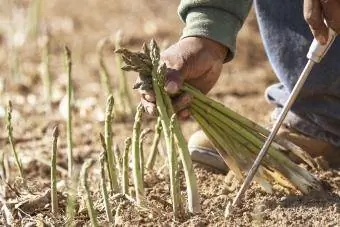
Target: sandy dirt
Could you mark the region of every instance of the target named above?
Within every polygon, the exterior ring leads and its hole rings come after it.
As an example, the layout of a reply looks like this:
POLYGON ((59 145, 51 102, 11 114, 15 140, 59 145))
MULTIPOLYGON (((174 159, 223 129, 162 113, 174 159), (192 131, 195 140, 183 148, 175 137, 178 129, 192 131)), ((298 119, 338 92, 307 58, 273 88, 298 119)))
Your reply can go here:
MULTIPOLYGON (((41 28, 49 26, 51 34, 51 71, 53 79, 53 104, 50 111, 44 101, 43 88, 39 68, 41 56, 38 39, 28 39, 18 49, 21 77, 18 81, 12 77, 9 63, 12 53, 8 46, 11 10, 15 6, 0 2, 4 7, 0 11, 0 59, 0 152, 5 153, 10 165, 10 179, 7 184, 2 181, 2 187, 6 188, 6 194, 2 194, 0 202, 3 206, 6 199, 6 206, 13 215, 13 225, 22 226, 45 226, 40 224, 63 226, 67 221, 64 216, 67 192, 64 172, 67 167, 66 123, 63 114, 64 107, 62 103, 68 78, 64 72, 62 53, 64 43, 72 49, 74 93, 74 99, 77 104, 73 113, 74 162, 77 168, 88 158, 98 159, 101 148, 98 135, 104 131, 103 117, 105 105, 106 94, 101 87, 96 50, 96 44, 101 38, 113 35, 120 29, 123 33, 123 46, 133 49, 139 49, 142 43, 154 38, 164 46, 168 46, 179 38, 183 25, 177 16, 176 9, 179 1, 143 0, 133 2, 104 0, 69 1, 63 0, 49 0, 42 5, 41 28), (50 170, 49 165, 51 154, 52 130, 55 125, 59 125, 60 133, 57 162, 62 171, 58 174, 60 216, 51 214, 50 199, 48 191, 50 184, 50 170), (13 101, 13 124, 16 147, 22 160, 26 182, 19 180, 13 157, 7 139, 5 112, 6 104, 9 99, 13 101)), ((224 212, 227 202, 233 199, 239 186, 233 187, 225 179, 225 175, 212 171, 205 170, 195 166, 201 199, 202 214, 190 215, 184 212, 179 220, 173 221, 169 189, 169 181, 166 169, 160 170, 165 162, 164 158, 157 158, 157 171, 147 171, 145 182, 148 205, 138 209, 133 202, 119 195, 115 195, 110 198, 117 225, 132 226, 138 225, 147 226, 157 225, 166 226, 340 226, 340 170, 329 170, 314 173, 325 182, 326 193, 306 196, 289 194, 280 187, 272 194, 267 194, 255 185, 247 192, 244 203, 230 218, 224 219, 224 212)), ((218 100, 239 113, 266 126, 272 107, 266 103, 263 94, 265 87, 277 81, 264 53, 253 11, 248 18, 239 35, 235 60, 225 65, 219 81, 214 89, 210 92, 210 96, 218 100)), ((103 204, 98 185, 100 173, 97 162, 91 170, 91 187, 99 220, 102 226, 107 226, 103 204)), ((123 149, 124 139, 132 134, 132 117, 122 119, 115 119, 113 126, 114 142, 123 149)), ((117 86, 117 73, 112 48, 109 44, 105 49, 105 60, 115 88, 117 86)), ((77 226, 91 225, 80 193, 76 216, 77 226)), ((199 127, 193 120, 183 122, 183 132, 187 139, 199 127)), ((154 128, 154 118, 144 117, 143 128, 154 128)), ((5 224, 4 214, 6 210, 4 205, 0 217, 0 226, 5 224)), ((128 73, 130 87, 136 79, 136 74, 128 73)), ((182 187, 182 198, 185 202, 185 187, 181 173, 182 187)), ((133 102, 137 106, 139 96, 133 91, 133 102)), ((146 142, 146 154, 152 140, 150 135, 146 142)), ((14 22, 20 27, 20 10, 14 22)), ((22 1, 19 5, 23 8, 27 7, 28 1, 22 1)))

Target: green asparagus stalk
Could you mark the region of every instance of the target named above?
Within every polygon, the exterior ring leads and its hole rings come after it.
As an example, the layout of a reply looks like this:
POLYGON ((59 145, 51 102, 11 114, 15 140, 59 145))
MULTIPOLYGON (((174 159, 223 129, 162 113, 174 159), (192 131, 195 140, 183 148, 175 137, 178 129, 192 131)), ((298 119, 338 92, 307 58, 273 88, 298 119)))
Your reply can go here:
POLYGON ((119 148, 118 144, 115 144, 113 149, 114 159, 116 164, 115 167, 117 171, 116 176, 117 174, 117 178, 118 184, 121 184, 121 182, 119 182, 120 177, 122 174, 122 167, 123 169, 122 164, 123 166, 122 161, 121 152, 119 148))
MULTIPOLYGON (((153 67, 152 72, 152 78, 153 88, 155 93, 157 106, 158 111, 162 120, 162 125, 164 134, 166 138, 170 138, 169 128, 170 122, 170 118, 174 113, 174 112, 170 98, 166 93, 164 89, 164 82, 165 72, 166 68, 165 65, 159 65, 160 57, 159 49, 157 45, 153 39, 150 44, 150 54, 152 62, 153 67)), ((174 119, 173 127, 174 133, 176 137, 177 144, 182 162, 184 170, 186 180, 188 199, 188 204, 189 212, 196 213, 200 212, 200 205, 196 179, 191 159, 186 142, 182 133, 177 119, 174 119)), ((169 143, 169 139, 167 139, 167 151, 171 150, 171 147, 169 143)))
POLYGON ((68 161, 68 177, 70 178, 72 177, 73 169, 73 149, 72 128, 72 89, 73 91, 72 84, 72 66, 71 53, 70 49, 66 46, 64 48, 64 53, 65 69, 67 73, 68 77, 67 95, 68 103, 68 108, 67 129, 67 145, 68 151, 67 149, 68 161))
MULTIPOLYGON (((194 101, 192 108, 195 118, 205 130, 206 132, 210 130, 216 132, 220 135, 224 135, 224 138, 217 142, 221 144, 226 141, 226 137, 231 138, 233 142, 239 145, 238 149, 227 147, 232 142, 222 145, 229 151, 233 151, 233 153, 228 156, 238 157, 237 165, 241 165, 243 170, 247 170, 251 165, 263 143, 263 138, 254 136, 254 134, 250 133, 250 129, 246 130, 232 120, 213 108, 208 108, 198 101, 194 101), (208 116, 209 122, 202 123, 202 116, 208 116), (201 117, 196 116, 195 113, 199 113, 201 117), (209 125, 204 127, 202 126, 208 124, 209 125)), ((310 174, 305 170, 294 163, 273 146, 269 150, 269 155, 265 157, 262 163, 263 166, 267 166, 271 170, 264 169, 263 173, 267 175, 256 178, 266 185, 270 185, 263 180, 269 175, 279 182, 281 184, 287 187, 292 187, 292 185, 303 193, 308 193, 311 188, 317 190, 321 189, 319 182, 310 174), (292 176, 297 175, 296 178, 292 176)), ((218 135, 214 135, 215 141, 218 135)), ((230 168, 234 170, 235 166, 230 168)))
POLYGON ((56 126, 53 131, 53 137, 52 150, 51 169, 51 202, 52 212, 53 214, 57 214, 58 212, 58 206, 57 187, 57 176, 56 178, 57 171, 56 167, 57 149, 57 144, 59 133, 58 127, 56 126))
POLYGON ((9 156, 8 152, 4 152, 3 156, 4 160, 4 166, 5 178, 4 178, 7 183, 11 178, 11 170, 8 156, 9 156))
POLYGON ((13 137, 13 129, 11 119, 12 121, 12 102, 10 101, 8 102, 7 115, 7 126, 8 138, 12 152, 13 152, 16 162, 17 167, 19 171, 20 175, 21 178, 24 179, 24 176, 22 164, 20 159, 18 155, 15 147, 15 143, 13 137))
POLYGON ((99 225, 98 223, 96 210, 95 210, 88 183, 87 179, 88 177, 88 170, 92 162, 92 160, 86 160, 82 167, 82 185, 85 192, 86 202, 87 210, 91 221, 91 225, 94 227, 98 227, 99 225))
POLYGON ((232 146, 225 141, 223 137, 209 127, 209 123, 204 120, 203 116, 201 116, 196 112, 192 112, 193 116, 202 128, 206 128, 205 132, 210 140, 211 140, 217 149, 217 150, 228 166, 232 169, 236 176, 240 179, 242 179, 242 172, 240 168, 236 165, 236 162, 232 155, 229 152, 229 148, 232 146))
POLYGON ((129 171, 129 155, 131 144, 131 139, 129 136, 125 141, 124 153, 123 160, 123 165, 122 182, 122 186, 123 194, 128 195, 129 193, 129 187, 128 189, 129 181, 128 177, 129 171))
POLYGON ((142 179, 144 183, 144 174, 145 170, 144 159, 144 141, 147 134, 151 132, 151 130, 149 129, 145 129, 141 132, 139 140, 140 160, 140 164, 142 179))
POLYGON ((49 65, 50 67, 50 52, 49 54, 50 48, 50 38, 48 32, 47 33, 44 37, 42 49, 42 77, 44 89, 45 102, 49 105, 51 105, 52 93, 52 88, 51 75, 49 65))
POLYGON ((19 82, 21 78, 21 71, 19 55, 19 47, 15 45, 14 44, 11 48, 10 54, 10 58, 11 74, 13 79, 17 82, 19 82))
POLYGON ((140 149, 139 145, 140 145, 139 141, 140 137, 141 119, 143 111, 143 107, 141 104, 137 107, 137 111, 135 116, 135 120, 133 128, 132 143, 133 166, 133 177, 135 189, 137 206, 138 205, 142 205, 144 194, 144 189, 143 180, 140 163, 140 149))
POLYGON ((1 185, 3 186, 3 182, 6 181, 7 177, 6 174, 7 176, 7 172, 5 166, 5 152, 6 151, 2 150, 0 152, 0 179, 2 179, 2 181, 1 185))
MULTIPOLYGON (((122 58, 120 55, 116 55, 115 58, 116 63, 118 72, 119 95, 123 110, 123 112, 127 113, 128 115, 132 115, 133 111, 133 104, 131 95, 129 91, 127 80, 125 73, 126 72, 121 69, 122 67, 122 58)), ((116 49, 120 49, 120 45, 122 36, 121 30, 116 33, 115 46, 116 49)))
POLYGON ((103 54, 103 50, 105 45, 108 41, 108 39, 106 38, 102 38, 97 44, 97 54, 99 62, 100 72, 101 83, 104 90, 106 90, 107 95, 108 95, 112 94, 113 90, 111 80, 106 66, 104 61, 103 54))
POLYGON ((174 219, 177 219, 180 213, 181 208, 180 189, 179 181, 178 176, 178 164, 176 150, 175 143, 174 126, 175 116, 174 114, 171 118, 170 125, 170 141, 171 151, 170 149, 168 153, 169 167, 170 178, 171 196, 172 200, 173 210, 174 219))
POLYGON ((30 37, 34 38, 37 37, 38 33, 39 24, 40 20, 41 8, 41 0, 32 0, 29 6, 29 27, 29 33, 30 37))
POLYGON ((66 213, 67 221, 66 226, 71 227, 77 226, 76 225, 74 218, 75 220, 75 212, 76 212, 75 208, 77 204, 77 197, 78 179, 79 174, 78 171, 76 171, 71 178, 68 186, 68 193, 66 209, 66 213))
POLYGON ((112 114, 114 102, 114 99, 112 95, 110 95, 107 100, 105 115, 105 144, 107 155, 107 167, 109 175, 111 189, 113 192, 117 192, 119 188, 118 184, 116 171, 115 164, 117 160, 114 160, 114 157, 112 149, 112 114))
MULTIPOLYGON (((197 185, 196 179, 190 154, 187 145, 187 143, 182 133, 178 120, 175 117, 174 121, 173 126, 177 143, 181 160, 183 165, 187 188, 188 198, 189 211, 195 213, 201 212, 200 211, 200 202, 197 185)), ((170 98, 166 94, 165 98, 165 102, 171 113, 173 114, 174 112, 170 98)))
MULTIPOLYGON (((249 170, 251 163, 249 160, 256 157, 244 146, 242 146, 231 139, 230 135, 214 124, 214 128, 210 126, 212 122, 209 118, 209 122, 204 118, 205 114, 199 111, 193 111, 194 116, 206 133, 211 141, 215 144, 217 144, 217 149, 220 154, 224 159, 226 163, 235 174, 238 179, 241 180, 243 179, 243 174, 242 170, 249 170)), ((272 189, 270 184, 267 178, 263 173, 264 171, 262 166, 255 177, 255 179, 267 192, 271 193, 272 189)))
POLYGON ((156 158, 158 151, 158 145, 160 140, 162 128, 161 125, 161 120, 158 116, 157 121, 157 122, 155 126, 155 133, 151 147, 151 151, 148 158, 146 165, 146 168, 150 170, 152 170, 156 160, 156 158))
POLYGON ((141 137, 139 141, 140 158, 140 162, 139 166, 140 165, 142 180, 143 183, 144 181, 144 176, 145 172, 144 169, 145 171, 144 160, 144 152, 143 141, 144 141, 141 137))
MULTIPOLYGON (((229 114, 222 114, 219 110, 212 108, 214 107, 208 108, 202 108, 206 105, 198 98, 195 98, 192 106, 197 109, 198 107, 202 111, 206 113, 209 117, 221 122, 222 124, 216 123, 220 125, 225 125, 230 128, 235 132, 230 136, 235 136, 240 135, 246 138, 246 141, 243 140, 243 143, 247 142, 248 143, 252 143, 256 148, 251 150, 260 149, 264 143, 264 139, 268 134, 267 130, 263 129, 254 122, 249 122, 253 127, 248 126, 244 128, 234 119, 226 117, 231 115, 229 114), (264 134, 262 135, 256 134, 257 130, 262 130, 259 132, 264 134), (254 130, 250 129, 254 128, 254 130), (257 125, 257 127, 254 126, 257 125)), ((278 145, 284 145, 289 148, 298 150, 299 154, 301 155, 297 155, 303 159, 307 163, 312 167, 315 165, 310 156, 304 151, 300 148, 288 141, 284 139, 280 138, 276 138, 275 141, 278 145)), ((237 119, 245 121, 240 115, 237 119)), ((273 152, 273 148, 269 149, 273 152)), ((274 156, 281 154, 277 151, 278 154, 274 156)))
MULTIPOLYGON (((139 71, 142 82, 135 85, 135 88, 146 89, 153 89, 156 98, 157 108, 160 117, 164 135, 166 139, 166 147, 168 151, 171 150, 170 141, 170 134, 169 130, 170 122, 170 118, 174 113, 170 98, 169 97, 164 90, 164 84, 166 67, 165 64, 159 64, 160 58, 160 51, 154 40, 151 40, 149 47, 146 45, 143 46, 143 52, 137 53, 133 53, 125 49, 118 50, 115 52, 121 53, 126 64, 124 67, 125 70, 139 71), (151 74, 151 76, 145 76, 151 74)), ((199 194, 198 196, 196 177, 194 173, 191 158, 183 135, 180 129, 178 121, 175 118, 174 123, 174 133, 176 136, 176 140, 180 156, 183 164, 187 187, 189 213, 196 213, 200 211, 199 194)))
MULTIPOLYGON (((182 90, 191 94, 198 100, 202 102, 201 106, 211 106, 209 107, 215 109, 222 114, 229 117, 234 121, 244 126, 249 132, 253 132, 257 137, 261 138, 265 138, 269 135, 269 131, 256 123, 246 118, 241 116, 235 112, 219 103, 209 98, 190 85, 185 83, 182 90)), ((312 157, 306 152, 291 142, 277 135, 273 142, 280 146, 289 150, 299 157, 309 165, 313 168, 315 168, 316 164, 312 157)))
MULTIPOLYGON (((190 85, 184 84, 181 91, 188 92, 194 99, 191 108, 193 116, 213 143, 226 163, 235 173, 237 177, 242 179, 244 172, 248 171, 253 161, 269 133, 269 131, 254 122, 245 118, 225 107, 221 104, 207 97, 190 85)), ((314 160, 305 152, 291 142, 278 136, 270 148, 269 153, 264 159, 255 180, 261 184, 267 191, 271 191, 271 182, 274 180, 287 187, 294 188, 304 193, 308 193, 312 190, 320 190, 321 186, 320 182, 306 170, 294 163, 282 153, 282 150, 287 150, 295 154, 312 167, 316 166, 314 160)), ((142 52, 134 53, 124 49, 116 51, 121 54, 126 65, 122 69, 130 71, 136 71, 140 73, 140 81, 133 87, 137 89, 148 90, 152 89, 155 94, 157 106, 157 110, 160 117, 166 144, 167 151, 171 151, 170 131, 169 133, 170 121, 169 117, 174 114, 171 100, 164 90, 164 84, 166 67, 160 63, 159 50, 156 44, 152 41, 149 46, 144 45, 142 52)), ((180 132, 180 127, 178 121, 174 118, 173 128, 179 153, 183 164, 187 187, 188 191, 189 209, 192 212, 195 206, 199 206, 196 184, 192 169, 192 165, 189 153, 187 149, 185 140, 180 132)))
POLYGON ((108 193, 106 184, 105 167, 105 158, 106 154, 105 151, 100 154, 100 158, 101 176, 101 181, 102 195, 103 197, 106 214, 107 217, 110 224, 111 225, 113 225, 114 222, 112 214, 111 205, 110 205, 108 193))

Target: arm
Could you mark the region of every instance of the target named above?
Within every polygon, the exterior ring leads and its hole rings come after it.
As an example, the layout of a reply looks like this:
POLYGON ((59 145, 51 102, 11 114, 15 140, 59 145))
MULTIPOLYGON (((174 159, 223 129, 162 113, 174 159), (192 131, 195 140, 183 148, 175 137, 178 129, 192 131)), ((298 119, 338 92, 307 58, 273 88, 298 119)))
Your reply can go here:
POLYGON ((195 36, 198 37, 203 37, 211 39, 227 47, 229 50, 226 60, 231 60, 235 54, 236 44, 236 37, 243 23, 249 12, 252 2, 251 0, 182 0, 178 8, 178 12, 182 20, 186 25, 183 31, 182 38, 195 36))
MULTIPOLYGON (((173 104, 180 117, 185 118, 189 116, 189 112, 186 108, 190 105, 191 99, 185 94, 177 95, 183 83, 186 82, 197 88, 204 93, 208 93, 215 84, 219 77, 222 69, 223 63, 232 59, 235 52, 236 37, 248 13, 251 6, 251 0, 182 0, 179 7, 179 14, 181 18, 186 24, 181 39, 162 53, 161 57, 168 67, 168 71, 166 78, 165 90, 173 96, 173 104)), ((153 94, 146 91, 141 91, 141 99, 146 111, 152 114, 156 113, 155 100, 153 94)))

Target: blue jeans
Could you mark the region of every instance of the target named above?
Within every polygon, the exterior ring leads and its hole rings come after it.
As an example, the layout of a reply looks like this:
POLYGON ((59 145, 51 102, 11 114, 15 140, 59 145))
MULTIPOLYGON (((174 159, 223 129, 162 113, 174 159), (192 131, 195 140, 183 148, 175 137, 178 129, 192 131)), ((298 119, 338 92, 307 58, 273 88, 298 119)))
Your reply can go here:
MULTIPOLYGON (((272 67, 280 82, 281 83, 272 86, 267 89, 266 94, 267 99, 277 107, 275 113, 277 113, 284 104, 295 84, 307 61, 306 55, 313 38, 308 26, 303 17, 303 0, 255 0, 255 7, 261 35, 263 40, 265 49, 272 67)), ((295 104, 286 119, 286 124, 306 135, 326 141, 336 146, 340 146, 340 38, 337 38, 327 54, 320 64, 315 65, 295 104)))

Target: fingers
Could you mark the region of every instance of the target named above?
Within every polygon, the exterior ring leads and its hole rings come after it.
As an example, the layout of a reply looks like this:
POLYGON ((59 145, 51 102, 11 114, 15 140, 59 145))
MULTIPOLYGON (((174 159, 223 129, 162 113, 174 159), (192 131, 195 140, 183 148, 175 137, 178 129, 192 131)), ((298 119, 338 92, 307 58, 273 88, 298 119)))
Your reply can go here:
POLYGON ((180 120, 185 120, 189 118, 191 114, 189 108, 191 104, 193 98, 192 95, 191 95, 187 93, 183 93, 178 96, 172 99, 172 104, 177 115, 180 120))
POLYGON ((322 6, 323 12, 323 14, 327 22, 328 26, 332 28, 337 34, 340 34, 340 1, 338 0, 320 0, 322 6))
MULTIPOLYGON (((202 92, 206 93, 211 89, 218 79, 221 72, 222 66, 226 56, 227 48, 216 42, 209 39, 197 37, 188 37, 181 40, 167 49, 161 54, 161 58, 167 67, 167 72, 165 76, 165 83, 164 88, 167 93, 172 97, 174 108, 180 119, 181 118, 188 118, 190 114, 188 108, 191 101, 191 97, 188 97, 187 94, 179 94, 184 81, 194 86, 202 92)), ((145 107, 146 112, 154 115, 157 112, 155 104, 155 96, 153 92, 147 91, 140 91, 142 103, 145 107)))
POLYGON ((151 102, 149 102, 142 97, 141 100, 142 106, 143 104, 144 109, 149 115, 153 116, 157 116, 157 108, 155 103, 151 102))
POLYGON ((155 95, 153 91, 139 90, 138 91, 141 96, 141 102, 145 110, 149 115, 156 116, 157 114, 157 108, 155 102, 156 100, 155 95))
POLYGON ((139 90, 140 96, 141 94, 142 99, 144 99, 149 102, 155 103, 156 101, 155 95, 154 91, 150 90, 149 91, 145 90, 139 90))
POLYGON ((172 102, 174 110, 177 113, 185 109, 189 108, 190 105, 192 101, 192 96, 190 94, 186 93, 183 93, 178 96, 174 98, 173 98, 172 102))
POLYGON ((186 120, 190 118, 191 114, 189 109, 185 109, 177 113, 178 119, 181 120, 186 120))
POLYGON ((304 0, 304 17, 306 21, 309 25, 311 31, 313 35, 318 41, 321 45, 326 44, 326 43, 328 39, 328 29, 323 20, 323 15, 322 6, 320 2, 320 0, 304 0))
POLYGON ((166 75, 165 87, 165 91, 169 93, 171 95, 177 94, 179 91, 183 83, 183 80, 181 76, 181 70, 169 69, 166 75))

